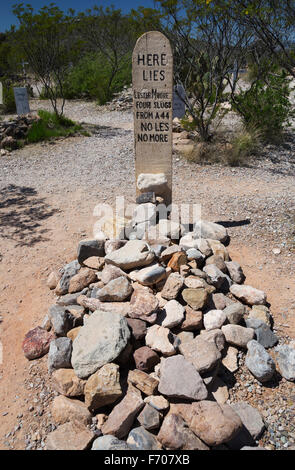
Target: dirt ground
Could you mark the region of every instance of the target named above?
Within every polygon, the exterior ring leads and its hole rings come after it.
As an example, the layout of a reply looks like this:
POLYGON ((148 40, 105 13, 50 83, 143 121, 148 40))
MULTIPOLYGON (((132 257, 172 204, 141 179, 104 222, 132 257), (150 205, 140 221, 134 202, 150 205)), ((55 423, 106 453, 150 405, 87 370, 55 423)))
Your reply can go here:
MULTIPOLYGON (((0 334, 3 356, 0 366, 0 449, 24 449, 40 430, 43 411, 38 412, 38 397, 43 389, 36 386, 31 373, 46 377, 46 358, 30 363, 24 356, 21 348, 23 339, 28 330, 40 325, 50 305, 54 302, 55 296, 46 286, 46 279, 51 270, 60 267, 75 258, 78 241, 83 238, 91 238, 94 221, 93 210, 96 203, 107 198, 112 202, 115 195, 124 194, 130 202, 134 196, 132 141, 132 134, 120 135, 120 146, 123 138, 128 141, 124 158, 129 157, 125 169, 115 184, 110 184, 110 179, 115 177, 110 159, 103 168, 95 166, 91 174, 69 181, 65 188, 63 179, 59 184, 51 175, 47 178, 45 169, 39 164, 34 175, 35 183, 24 177, 23 184, 19 181, 21 174, 28 175, 30 153, 42 163, 42 152, 59 153, 59 145, 73 157, 72 146, 78 146, 80 152, 69 164, 77 171, 77 164, 83 166, 82 145, 85 152, 92 141, 85 137, 68 139, 52 146, 30 146, 15 152, 7 158, 1 160, 0 187, 0 334), (98 183, 94 187, 95 177, 98 183)), ((174 156, 174 202, 201 202, 204 217, 210 220, 225 222, 231 236, 229 251, 232 258, 241 264, 246 275, 246 283, 266 292, 278 334, 295 339, 295 265, 292 245, 285 244, 290 232, 290 220, 283 216, 295 207, 295 191, 294 176, 269 173, 265 177, 264 170, 242 169, 224 169, 214 166, 207 167, 191 166, 174 156), (278 218, 272 219, 272 205, 265 202, 270 194, 276 201, 286 201, 291 205, 286 205, 277 212, 283 215, 280 221, 280 230, 276 233, 266 228, 272 224, 276 225, 278 218), (272 250, 277 247, 282 251, 275 255, 272 250), (258 225, 262 216, 264 224, 258 225), (270 211, 270 222, 266 221, 270 211)), ((131 117, 120 126, 124 131, 132 129, 131 117)), ((101 150, 102 143, 99 139, 95 142, 101 150)), ((114 126, 119 130, 118 115, 114 126)), ((57 167, 56 172, 63 172, 57 167)))

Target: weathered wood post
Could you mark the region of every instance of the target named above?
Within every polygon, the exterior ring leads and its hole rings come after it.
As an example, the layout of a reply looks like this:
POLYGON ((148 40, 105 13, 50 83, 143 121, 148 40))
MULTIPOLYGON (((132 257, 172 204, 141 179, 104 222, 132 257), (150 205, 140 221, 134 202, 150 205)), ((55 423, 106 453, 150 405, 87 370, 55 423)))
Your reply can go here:
MULTIPOLYGON (((167 183, 159 195, 163 197, 166 205, 171 204, 172 200, 172 111, 173 89, 173 59, 172 50, 168 39, 161 33, 157 31, 152 31, 144 34, 139 38, 134 48, 132 61, 133 79, 134 119, 135 157, 136 182, 140 174, 165 174, 167 183)), ((140 191, 137 186, 137 196, 140 191)))

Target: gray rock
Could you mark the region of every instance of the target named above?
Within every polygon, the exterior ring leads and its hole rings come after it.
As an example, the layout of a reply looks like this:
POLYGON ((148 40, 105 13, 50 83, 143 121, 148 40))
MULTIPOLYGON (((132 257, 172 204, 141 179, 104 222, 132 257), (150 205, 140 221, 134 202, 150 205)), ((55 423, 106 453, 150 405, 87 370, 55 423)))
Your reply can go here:
POLYGON ((150 191, 151 192, 145 192, 140 194, 136 199, 136 204, 142 204, 151 203, 155 204, 156 202, 156 198, 155 193, 150 191))
POLYGON ((152 203, 144 203, 146 204, 141 204, 135 207, 134 213, 132 219, 132 223, 134 227, 136 223, 137 224, 140 224, 146 222, 148 222, 152 224, 152 225, 156 225, 156 213, 157 215, 156 205, 152 203))
POLYGON ((158 245, 153 245, 152 247, 152 251, 153 251, 157 258, 159 258, 163 252, 164 251, 166 250, 167 246, 162 244, 156 244, 158 245))
POLYGON ((161 364, 160 375, 160 381, 158 389, 161 394, 169 397, 193 400, 204 400, 207 398, 208 394, 206 387, 204 384, 202 379, 194 366, 181 355, 176 355, 163 360, 161 364))
POLYGON ((235 402, 230 405, 234 410, 240 417, 245 427, 248 431, 254 440, 258 439, 261 435, 265 428, 264 422, 263 421, 261 415, 257 409, 245 402, 235 402))
POLYGON ((256 339, 264 348, 271 348, 277 344, 278 343, 278 339, 276 335, 271 330, 268 325, 261 320, 254 318, 250 318, 246 320, 246 323, 247 327, 255 329, 256 339))
POLYGON ((122 302, 130 297, 133 291, 133 289, 129 281, 125 276, 122 276, 112 280, 104 287, 97 292, 96 297, 102 302, 122 302))
POLYGON ((67 294, 62 296, 57 299, 56 304, 62 306, 74 305, 77 304, 77 300, 80 295, 86 295, 88 291, 88 288, 84 288, 82 291, 71 294, 67 294))
POLYGON ((120 440, 116 437, 111 435, 106 435, 104 436, 98 437, 93 443, 91 450, 106 450, 110 451, 117 450, 130 450, 130 448, 125 441, 120 440))
POLYGON ((48 315, 54 332, 57 336, 65 336, 74 326, 74 317, 67 311, 65 307, 57 305, 52 305, 49 309, 48 315))
POLYGON ((261 305, 265 304, 266 300, 266 295, 264 292, 253 287, 248 285, 244 285, 234 284, 230 287, 230 292, 236 297, 243 302, 244 302, 252 306, 253 305, 261 305))
POLYGON ((287 345, 283 345, 275 348, 275 350, 277 354, 277 360, 281 375, 287 380, 290 381, 295 381, 295 349, 292 347, 287 345))
POLYGON ((251 341, 254 337, 255 331, 251 328, 246 328, 242 326, 238 325, 228 324, 229 325, 224 325, 221 329, 225 337, 227 342, 232 345, 237 347, 246 348, 249 341, 251 341))
POLYGON ((124 271, 117 267, 112 265, 106 265, 100 274, 100 280, 106 285, 111 281, 115 279, 126 275, 124 272, 124 271))
POLYGON ((66 337, 62 337, 51 341, 49 349, 48 358, 48 368, 50 374, 54 370, 64 368, 71 368, 72 343, 70 339, 66 337))
POLYGON ((98 257, 104 257, 105 255, 105 251, 104 247, 105 241, 97 240, 83 240, 79 242, 78 249, 77 258, 79 263, 82 264, 87 258, 95 256, 98 257))
POLYGON ((233 282, 239 284, 243 283, 245 279, 245 276, 241 267, 238 263, 234 261, 231 261, 227 262, 226 260, 225 264, 229 273, 230 276, 233 282))
POLYGON ((207 275, 208 277, 208 282, 213 285, 217 288, 222 288, 222 290, 228 290, 229 288, 232 284, 232 282, 228 275, 224 274, 217 266, 213 264, 209 264, 204 267, 203 270, 207 275))
POLYGON ((81 266, 77 260, 74 260, 63 267, 63 274, 61 278, 58 283, 56 290, 57 295, 64 295, 68 293, 69 285, 71 278, 76 275, 81 267, 81 266))
POLYGON ((234 303, 228 306, 223 310, 227 317, 229 323, 232 324, 239 324, 242 320, 244 316, 245 311, 245 307, 243 304, 239 303, 234 303))
POLYGON ((130 240, 121 248, 108 254, 105 258, 106 264, 112 264, 124 270, 126 270, 149 265, 155 259, 155 255, 150 249, 146 242, 139 240, 130 240))
POLYGON ((126 319, 117 313, 107 312, 97 310, 89 317, 86 323, 80 330, 73 344, 72 365, 78 378, 85 378, 92 374, 105 364, 112 362, 117 359, 126 346, 130 337, 130 332, 126 319))
POLYGON ((213 343, 220 352, 222 352, 225 346, 225 337, 223 333, 220 329, 215 329, 207 331, 205 330, 201 330, 201 339, 205 340, 205 341, 213 343))
POLYGON ((263 383, 269 381, 273 376, 275 372, 275 364, 272 358, 267 352, 264 347, 255 340, 250 340, 247 345, 248 350, 247 353, 245 363, 249 370, 259 381, 263 383))
POLYGON ((161 445, 154 435, 149 432, 143 427, 139 427, 132 429, 128 436, 127 443, 129 447, 133 450, 157 450, 161 449, 161 445))
POLYGON ((202 375, 213 369, 219 362, 221 358, 221 353, 213 342, 205 341, 202 336, 198 336, 192 341, 179 344, 179 349, 187 361, 191 362, 195 367, 200 374, 202 375))
POLYGON ((136 274, 136 280, 141 284, 145 286, 152 286, 152 285, 157 283, 164 279, 166 276, 166 269, 162 266, 158 264, 154 264, 152 265, 139 270, 136 274))
POLYGON ((196 260, 198 266, 204 264, 204 261, 205 257, 200 251, 195 248, 189 248, 186 252, 188 261, 196 260))
POLYGON ((150 430, 157 429, 160 427, 161 415, 156 409, 148 404, 146 404, 144 408, 141 412, 137 418, 139 422, 146 430, 150 430))

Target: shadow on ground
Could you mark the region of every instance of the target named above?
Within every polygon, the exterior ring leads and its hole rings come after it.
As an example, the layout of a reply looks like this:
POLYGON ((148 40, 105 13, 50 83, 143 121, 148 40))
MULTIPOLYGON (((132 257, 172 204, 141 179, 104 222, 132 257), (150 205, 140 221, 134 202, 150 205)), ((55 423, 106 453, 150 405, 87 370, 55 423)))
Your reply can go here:
POLYGON ((15 241, 15 246, 33 246, 40 242, 48 241, 46 234, 50 231, 42 227, 42 222, 57 213, 58 209, 51 208, 46 202, 44 198, 38 197, 38 193, 34 188, 18 186, 12 184, 0 190, 0 237, 15 241))

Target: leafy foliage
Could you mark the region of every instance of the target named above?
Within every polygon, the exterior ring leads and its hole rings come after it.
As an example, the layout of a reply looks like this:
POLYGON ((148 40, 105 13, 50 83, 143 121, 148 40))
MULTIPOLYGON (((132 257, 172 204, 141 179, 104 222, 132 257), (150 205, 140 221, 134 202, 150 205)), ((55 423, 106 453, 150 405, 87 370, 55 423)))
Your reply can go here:
POLYGON ((259 129, 264 140, 274 140, 279 139, 285 127, 290 125, 290 120, 295 114, 290 99, 291 88, 290 87, 290 80, 284 71, 269 71, 265 77, 256 79, 247 90, 242 91, 233 98, 232 103, 233 108, 242 118, 247 129, 259 129))
POLYGON ((41 141, 48 140, 55 137, 68 136, 73 135, 83 128, 64 116, 57 115, 56 113, 51 113, 47 111, 41 110, 38 113, 40 119, 32 124, 31 128, 30 128, 26 138, 28 143, 33 143, 41 141))

